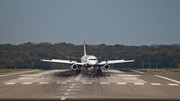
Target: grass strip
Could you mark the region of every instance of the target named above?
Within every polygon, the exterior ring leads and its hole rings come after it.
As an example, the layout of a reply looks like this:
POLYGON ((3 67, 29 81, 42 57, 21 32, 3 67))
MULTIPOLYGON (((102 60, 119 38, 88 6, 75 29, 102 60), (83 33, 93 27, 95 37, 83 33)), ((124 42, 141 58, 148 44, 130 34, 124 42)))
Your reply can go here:
POLYGON ((159 73, 172 74, 180 74, 180 69, 137 69, 140 71, 152 73, 159 73))
POLYGON ((36 70, 34 69, 0 69, 0 73, 7 73, 12 72, 23 71, 32 70, 36 70))

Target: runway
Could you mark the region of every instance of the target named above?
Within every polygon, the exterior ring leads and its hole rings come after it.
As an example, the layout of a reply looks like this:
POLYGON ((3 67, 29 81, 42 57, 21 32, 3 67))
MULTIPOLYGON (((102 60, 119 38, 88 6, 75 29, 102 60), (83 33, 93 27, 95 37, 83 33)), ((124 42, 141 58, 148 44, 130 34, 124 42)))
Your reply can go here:
POLYGON ((103 71, 102 75, 97 75, 96 72, 92 73, 89 72, 84 68, 81 73, 77 75, 74 70, 64 69, 60 70, 37 70, 25 72, 12 73, 6 74, 0 74, 0 100, 32 100, 36 101, 49 100, 84 100, 88 101, 95 100, 101 100, 105 101, 110 100, 135 100, 139 101, 149 100, 147 101, 154 100, 180 100, 180 75, 164 74, 145 73, 134 70, 113 70, 103 71))

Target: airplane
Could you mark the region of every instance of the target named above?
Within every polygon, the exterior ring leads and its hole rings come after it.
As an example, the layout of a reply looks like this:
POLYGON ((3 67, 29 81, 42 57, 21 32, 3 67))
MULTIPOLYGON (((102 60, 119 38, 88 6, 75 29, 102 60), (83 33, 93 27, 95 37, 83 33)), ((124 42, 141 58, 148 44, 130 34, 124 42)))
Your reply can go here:
POLYGON ((93 71, 94 68, 97 68, 97 74, 101 74, 102 70, 102 69, 107 70, 111 69, 110 68, 110 64, 124 63, 129 62, 133 62, 136 60, 115 60, 101 61, 99 64, 98 59, 100 57, 97 57, 93 55, 87 55, 86 53, 86 49, 85 40, 84 43, 84 55, 80 58, 78 59, 81 59, 81 62, 74 61, 68 60, 50 59, 52 60, 41 59, 41 61, 47 62, 60 63, 65 64, 69 64, 71 65, 71 69, 74 70, 76 70, 76 74, 79 74, 80 72, 80 68, 81 66, 86 67, 90 70, 93 71))

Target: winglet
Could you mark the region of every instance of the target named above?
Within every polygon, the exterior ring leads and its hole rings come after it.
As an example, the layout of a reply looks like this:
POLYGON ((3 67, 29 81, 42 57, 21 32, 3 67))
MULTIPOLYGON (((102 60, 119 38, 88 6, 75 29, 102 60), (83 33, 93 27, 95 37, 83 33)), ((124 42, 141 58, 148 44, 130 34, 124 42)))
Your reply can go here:
POLYGON ((84 42, 84 55, 86 55, 86 50, 85 39, 84 42))

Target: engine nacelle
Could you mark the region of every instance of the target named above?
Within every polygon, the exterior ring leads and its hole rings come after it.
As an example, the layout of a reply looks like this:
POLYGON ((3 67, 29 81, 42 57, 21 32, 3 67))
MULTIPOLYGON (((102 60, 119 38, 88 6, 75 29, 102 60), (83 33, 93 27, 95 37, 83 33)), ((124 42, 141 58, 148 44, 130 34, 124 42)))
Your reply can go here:
POLYGON ((71 67, 71 69, 76 70, 78 69, 78 65, 77 64, 73 64, 71 67))
POLYGON ((105 70, 109 70, 110 69, 110 65, 106 64, 103 66, 104 71, 105 70))

